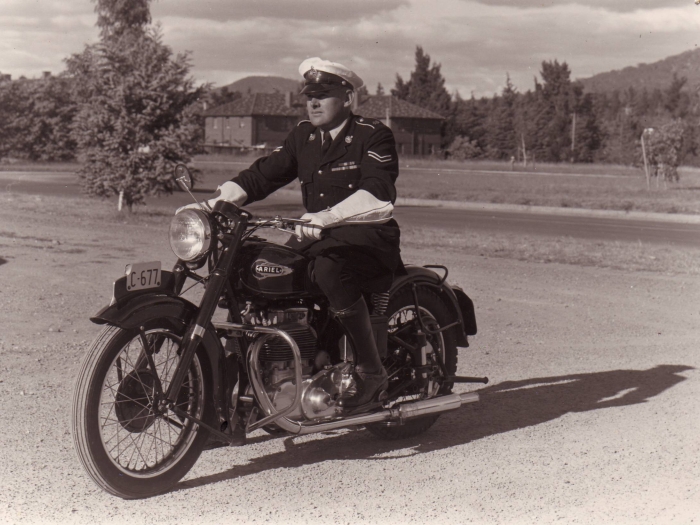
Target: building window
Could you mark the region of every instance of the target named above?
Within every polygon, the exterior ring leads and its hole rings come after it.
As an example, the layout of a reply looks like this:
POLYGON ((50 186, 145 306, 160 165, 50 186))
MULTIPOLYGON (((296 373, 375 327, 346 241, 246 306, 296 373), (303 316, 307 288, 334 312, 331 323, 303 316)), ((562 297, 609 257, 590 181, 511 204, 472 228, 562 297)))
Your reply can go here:
POLYGON ((230 123, 231 119, 229 118, 225 119, 226 121, 226 129, 230 129, 231 128, 231 124, 230 123))
POLYGON ((217 118, 213 118, 212 121, 213 119, 213 129, 217 129, 218 125, 217 127, 217 118))

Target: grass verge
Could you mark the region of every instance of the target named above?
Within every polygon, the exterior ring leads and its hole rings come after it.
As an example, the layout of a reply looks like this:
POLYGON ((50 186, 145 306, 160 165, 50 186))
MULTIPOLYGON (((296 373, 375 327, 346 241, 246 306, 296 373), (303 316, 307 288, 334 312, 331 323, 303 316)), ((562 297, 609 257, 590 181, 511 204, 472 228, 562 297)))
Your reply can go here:
POLYGON ((441 250, 460 251, 463 255, 511 259, 539 263, 556 263, 619 269, 627 271, 647 271, 672 274, 683 274, 700 275, 700 249, 628 242, 573 239, 569 237, 546 237, 515 234, 446 233, 436 229, 403 227, 402 232, 402 247, 433 247, 437 253, 441 250))

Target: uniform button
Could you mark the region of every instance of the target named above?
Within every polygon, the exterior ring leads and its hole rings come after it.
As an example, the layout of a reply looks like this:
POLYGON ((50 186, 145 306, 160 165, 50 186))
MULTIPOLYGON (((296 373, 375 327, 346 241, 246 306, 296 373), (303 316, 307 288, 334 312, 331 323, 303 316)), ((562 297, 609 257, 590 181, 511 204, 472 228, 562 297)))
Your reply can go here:
POLYGON ((324 194, 322 193, 319 194, 320 197, 324 197, 324 194))
POLYGON ((324 171, 320 170, 319 169, 318 174, 322 174, 323 172, 324 171))
POLYGON ((352 186, 354 185, 350 184, 347 186, 352 189, 354 187, 352 186))

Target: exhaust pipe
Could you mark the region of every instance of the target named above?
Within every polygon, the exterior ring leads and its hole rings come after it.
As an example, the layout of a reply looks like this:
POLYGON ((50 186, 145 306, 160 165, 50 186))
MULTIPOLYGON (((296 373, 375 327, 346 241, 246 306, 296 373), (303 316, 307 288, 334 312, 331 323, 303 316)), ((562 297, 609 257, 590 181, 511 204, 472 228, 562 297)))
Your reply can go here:
POLYGON ((411 419, 458 409, 464 404, 479 401, 478 393, 453 394, 403 404, 396 408, 388 409, 375 413, 351 417, 340 420, 321 423, 301 423, 289 420, 285 416, 275 420, 275 424, 289 432, 298 435, 302 435, 339 429, 354 426, 389 421, 396 421, 402 424, 406 421, 411 419))
POLYGON ((479 397, 477 393, 467 393, 463 394, 453 394, 405 404, 401 405, 395 410, 390 410, 398 412, 398 419, 401 424, 407 420, 432 414, 440 413, 453 410, 460 408, 462 404, 479 401, 479 397))

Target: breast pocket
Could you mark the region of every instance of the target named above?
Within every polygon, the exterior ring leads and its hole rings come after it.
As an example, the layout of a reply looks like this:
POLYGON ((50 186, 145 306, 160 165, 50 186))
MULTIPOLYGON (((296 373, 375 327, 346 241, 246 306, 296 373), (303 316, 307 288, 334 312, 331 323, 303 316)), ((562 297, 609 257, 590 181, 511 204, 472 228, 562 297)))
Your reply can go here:
POLYGON ((351 177, 332 175, 324 175, 321 180, 321 193, 325 195, 325 200, 329 206, 332 206, 347 198, 357 190, 357 180, 351 177))

